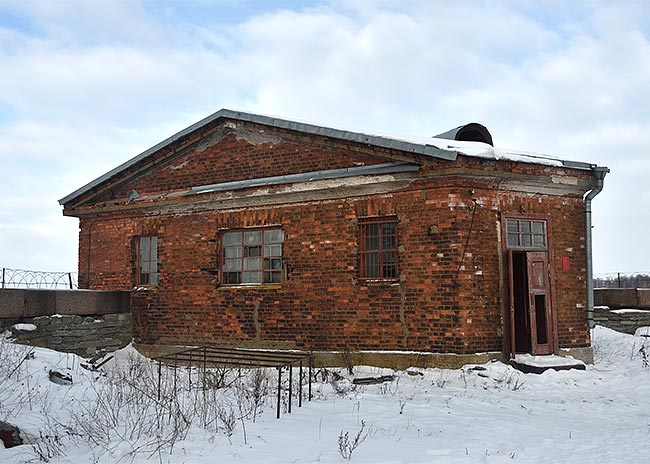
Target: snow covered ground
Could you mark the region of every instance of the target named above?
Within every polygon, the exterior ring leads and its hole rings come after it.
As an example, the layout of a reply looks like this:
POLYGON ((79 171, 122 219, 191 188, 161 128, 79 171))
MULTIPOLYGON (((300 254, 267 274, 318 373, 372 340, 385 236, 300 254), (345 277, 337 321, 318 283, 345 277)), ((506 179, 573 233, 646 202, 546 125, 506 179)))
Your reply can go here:
POLYGON ((593 332, 595 363, 584 371, 549 371, 541 375, 523 374, 499 362, 455 370, 419 369, 398 372, 366 367, 355 367, 352 377, 345 369, 319 371, 313 401, 307 403, 276 420, 274 378, 254 375, 239 379, 234 372, 217 372, 205 380, 208 385, 230 384, 227 388, 195 388, 187 391, 186 368, 177 374, 176 385, 168 373, 163 376, 162 399, 157 400, 156 367, 127 347, 97 373, 80 368, 81 359, 72 355, 0 342, 0 419, 20 426, 28 444, 8 449, 0 448, 0 463, 44 462, 61 463, 336 463, 347 461, 363 463, 640 463, 650 463, 650 338, 627 335, 598 327, 593 332), (351 378, 396 374, 396 380, 378 385, 353 386, 351 378), (72 375, 74 384, 68 387, 48 381, 49 370, 59 369, 72 375), (167 394, 175 389, 179 393, 173 401, 167 394))

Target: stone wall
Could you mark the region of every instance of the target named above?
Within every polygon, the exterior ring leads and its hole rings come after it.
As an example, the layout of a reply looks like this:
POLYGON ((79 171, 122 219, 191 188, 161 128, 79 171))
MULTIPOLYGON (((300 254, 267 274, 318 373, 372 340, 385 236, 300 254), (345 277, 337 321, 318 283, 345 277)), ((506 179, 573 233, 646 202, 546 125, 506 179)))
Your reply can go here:
POLYGON ((604 307, 596 307, 594 311, 594 320, 596 324, 621 332, 630 334, 634 334, 637 328, 650 326, 650 310, 614 310, 604 307))
POLYGON ((91 356, 100 351, 112 351, 128 344, 132 338, 130 307, 130 293, 126 291, 51 290, 39 289, 0 289, 0 331, 8 328, 17 342, 54 349, 59 351, 76 353, 82 356, 91 356))
POLYGON ((130 313, 121 313, 90 316, 66 315, 44 316, 24 319, 21 323, 13 325, 10 329, 12 336, 18 343, 54 349, 58 351, 74 353, 81 356, 90 357, 101 351, 112 351, 122 348, 132 341, 130 313))
POLYGON ((650 289, 640 288, 629 288, 624 289, 594 289, 594 302, 596 306, 607 306, 611 308, 629 308, 650 309, 650 289))

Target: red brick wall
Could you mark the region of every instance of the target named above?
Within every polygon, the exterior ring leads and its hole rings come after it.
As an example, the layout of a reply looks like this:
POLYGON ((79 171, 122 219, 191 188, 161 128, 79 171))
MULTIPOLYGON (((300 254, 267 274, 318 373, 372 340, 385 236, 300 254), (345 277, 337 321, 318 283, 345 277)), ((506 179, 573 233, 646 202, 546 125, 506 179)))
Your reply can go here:
MULTIPOLYGON (((589 346, 585 307, 585 265, 583 204, 581 196, 534 195, 501 190, 484 174, 537 179, 569 172, 561 167, 462 157, 453 162, 247 124, 248 133, 220 133, 212 143, 195 144, 184 154, 170 158, 170 146, 147 160, 159 164, 152 174, 144 173, 106 193, 102 198, 123 197, 134 187, 142 194, 175 190, 212 183, 408 159, 422 163, 421 178, 401 192, 342 200, 311 201, 281 206, 188 213, 163 213, 155 207, 169 200, 145 203, 141 209, 126 210, 127 205, 112 206, 116 211, 81 217, 79 267, 79 286, 96 289, 130 290, 134 281, 134 236, 158 235, 160 283, 157 289, 133 291, 133 317, 136 340, 146 342, 215 344, 227 341, 254 341, 315 350, 377 349, 467 353, 502 350, 504 342, 500 242, 501 213, 547 214, 551 246, 550 261, 555 277, 555 309, 557 314, 559 342, 562 347, 589 346), (283 254, 290 271, 288 280, 275 287, 223 288, 217 282, 219 231, 224 229, 281 224, 286 236, 283 254), (393 284, 366 284, 358 281, 358 217, 396 215, 398 220, 400 282, 393 284), (562 257, 569 257, 570 269, 562 270, 562 257)), ((590 174, 573 170, 569 173, 585 181, 590 174)), ((135 164, 126 174, 140 168, 135 164)), ((185 205, 194 198, 184 197, 185 205)))
POLYGON ((502 311, 500 299, 498 222, 501 212, 522 212, 550 214, 549 227, 552 242, 560 345, 564 347, 586 346, 589 341, 585 320, 584 299, 584 230, 581 199, 498 193, 491 185, 455 179, 446 184, 440 181, 423 182, 412 190, 376 197, 312 203, 269 209, 144 217, 117 217, 82 221, 80 247, 80 282, 96 289, 131 289, 133 284, 133 235, 158 234, 161 283, 157 290, 133 292, 134 332, 139 341, 161 341, 167 343, 217 343, 228 339, 284 343, 303 349, 377 349, 467 353, 502 350, 503 342, 502 311), (285 233, 284 257, 290 269, 289 280, 274 288, 222 288, 215 281, 219 229, 281 224, 285 233), (358 217, 397 215, 400 247, 399 261, 401 282, 397 284, 364 284, 357 281, 358 217), (561 256, 571 256, 571 271, 561 271, 561 256), (90 239, 90 273, 87 259, 90 239))

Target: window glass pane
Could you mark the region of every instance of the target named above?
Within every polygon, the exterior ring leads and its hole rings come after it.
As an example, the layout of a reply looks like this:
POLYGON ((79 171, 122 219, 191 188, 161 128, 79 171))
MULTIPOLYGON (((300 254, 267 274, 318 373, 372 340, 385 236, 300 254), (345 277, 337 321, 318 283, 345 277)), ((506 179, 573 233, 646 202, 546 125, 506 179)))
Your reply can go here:
POLYGON ((507 231, 510 232, 518 232, 519 230, 519 222, 515 220, 507 220, 507 231))
POLYGON ((542 235, 533 235, 532 240, 533 238, 533 246, 536 248, 544 248, 546 244, 545 243, 544 236, 542 235))
POLYGON ((140 284, 143 285, 149 285, 149 274, 147 273, 141 273, 140 276, 140 284))
POLYGON ((157 273, 152 273, 154 274, 150 274, 150 284, 153 285, 158 285, 159 283, 159 274, 157 273))
POLYGON ((261 258, 244 258, 243 261, 243 267, 244 271, 261 270, 262 268, 262 262, 261 258))
POLYGON ((524 233, 530 233, 531 229, 531 222, 529 221, 522 221, 520 222, 521 232, 524 233))
POLYGON ((383 235, 394 235, 395 233, 395 226, 396 224, 392 222, 387 222, 389 223, 383 223, 381 224, 382 232, 383 235))
POLYGON ((242 261, 238 259, 234 260, 224 260, 223 266, 223 270, 226 271, 240 271, 242 267, 242 261))
POLYGON ((269 271, 264 273, 264 282, 267 283, 280 283, 282 280, 282 273, 280 272, 272 271, 274 272, 269 271))
POLYGON ((242 272, 242 283, 262 283, 262 271, 248 272, 244 271, 246 272, 242 272))
POLYGON ((397 269, 395 265, 391 264, 387 265, 384 265, 383 272, 383 277, 386 278, 395 278, 397 273, 397 269))
POLYGON ((379 253, 369 253, 365 255, 366 263, 365 269, 366 273, 365 277, 372 278, 376 278, 380 277, 379 258, 379 253))
POLYGON ((383 262, 384 264, 388 264, 395 263, 395 253, 393 252, 383 252, 382 256, 383 262))
POLYGON ((396 235, 384 235, 382 238, 382 249, 394 249, 396 245, 395 236, 396 235))
POLYGON ((507 242, 508 246, 512 247, 516 247, 519 246, 519 235, 517 234, 512 233, 508 233, 507 238, 507 242))
POLYGON ((278 257, 282 256, 282 245, 265 245, 264 248, 264 256, 267 257, 278 257))
POLYGON ((528 247, 530 247, 532 244, 531 235, 521 235, 521 246, 528 247))
POLYGON ((141 237, 140 240, 140 246, 141 254, 148 254, 148 251, 150 247, 150 238, 148 237, 141 237))
POLYGON ((227 258, 238 258, 242 257, 242 247, 239 247, 235 246, 233 247, 225 247, 224 250, 224 257, 227 258))
POLYGON ((379 234, 379 226, 381 226, 377 223, 366 224, 366 235, 369 236, 378 236, 379 234))
POLYGON ((369 250, 378 250, 379 248, 379 237, 377 236, 370 236, 366 237, 366 249, 369 250))
POLYGON ((532 232, 535 234, 544 234, 544 224, 543 222, 535 221, 537 222, 532 222, 532 232))
POLYGON ((242 233, 240 232, 228 232, 223 235, 223 242, 224 246, 231 245, 237 245, 242 243, 242 233))
POLYGON ((265 230, 264 233, 264 239, 265 243, 283 242, 283 237, 284 235, 282 230, 278 229, 273 229, 269 230, 265 230))
POLYGON ((244 248, 244 256, 247 257, 257 257, 261 256, 261 250, 262 252, 261 246, 248 246, 244 248))
POLYGON ((248 231, 244 232, 244 243, 248 245, 250 245, 261 244, 262 240, 262 231, 248 231))
POLYGON ((241 283, 240 278, 241 274, 238 272, 224 272, 223 276, 225 285, 226 284, 237 284, 241 283))

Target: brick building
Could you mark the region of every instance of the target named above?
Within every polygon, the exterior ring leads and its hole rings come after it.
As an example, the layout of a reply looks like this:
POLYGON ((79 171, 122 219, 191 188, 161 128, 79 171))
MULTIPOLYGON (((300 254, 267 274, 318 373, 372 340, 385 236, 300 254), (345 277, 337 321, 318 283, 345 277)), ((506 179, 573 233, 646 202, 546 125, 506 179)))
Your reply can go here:
POLYGON ((515 352, 560 353, 560 347, 585 360, 590 356, 587 286, 590 208, 584 198, 599 192, 606 169, 595 165, 495 150, 488 130, 473 123, 433 138, 401 139, 350 132, 224 109, 166 140, 60 200, 66 215, 80 218, 79 283, 82 289, 131 290, 135 340, 141 345, 231 345, 366 354, 365 362, 373 363, 371 353, 418 353, 418 357, 483 353, 508 358, 515 352))

